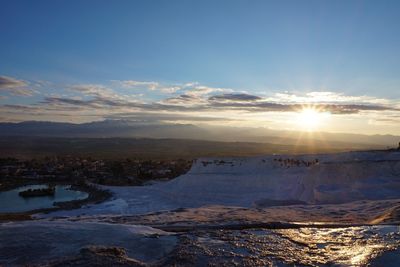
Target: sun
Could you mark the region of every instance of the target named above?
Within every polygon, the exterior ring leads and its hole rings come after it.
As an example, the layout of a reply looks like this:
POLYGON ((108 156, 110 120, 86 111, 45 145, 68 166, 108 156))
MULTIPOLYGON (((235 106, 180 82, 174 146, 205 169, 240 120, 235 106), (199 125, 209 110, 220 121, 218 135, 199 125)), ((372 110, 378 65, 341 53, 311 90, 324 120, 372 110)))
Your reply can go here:
POLYGON ((301 127, 310 131, 316 130, 320 125, 323 115, 317 109, 310 107, 306 107, 308 108, 304 108, 298 113, 298 117, 297 120, 299 124, 301 127))

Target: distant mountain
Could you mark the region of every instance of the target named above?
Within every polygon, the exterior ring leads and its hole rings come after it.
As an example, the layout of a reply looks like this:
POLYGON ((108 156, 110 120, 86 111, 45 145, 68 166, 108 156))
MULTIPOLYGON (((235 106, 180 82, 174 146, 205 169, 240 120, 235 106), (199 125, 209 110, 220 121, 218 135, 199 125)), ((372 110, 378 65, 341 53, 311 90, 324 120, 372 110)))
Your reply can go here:
POLYGON ((103 121, 78 124, 53 122, 31 121, 16 123, 0 123, 0 136, 31 136, 54 137, 85 137, 90 138, 113 137, 137 137, 160 138, 167 138, 171 137, 176 138, 187 138, 198 139, 205 134, 206 130, 189 124, 141 124, 133 122, 121 120, 107 120, 103 121))
POLYGON ((309 146, 346 149, 359 149, 376 148, 397 147, 400 137, 391 135, 371 135, 336 133, 329 133, 321 132, 315 133, 273 130, 265 128, 235 127, 202 125, 198 126, 190 124, 143 123, 125 120, 105 120, 101 121, 79 124, 36 121, 29 121, 17 123, 0 123, 0 136, 28 136, 35 137, 101 138, 120 137, 189 139, 232 142, 252 142, 276 144, 309 146))

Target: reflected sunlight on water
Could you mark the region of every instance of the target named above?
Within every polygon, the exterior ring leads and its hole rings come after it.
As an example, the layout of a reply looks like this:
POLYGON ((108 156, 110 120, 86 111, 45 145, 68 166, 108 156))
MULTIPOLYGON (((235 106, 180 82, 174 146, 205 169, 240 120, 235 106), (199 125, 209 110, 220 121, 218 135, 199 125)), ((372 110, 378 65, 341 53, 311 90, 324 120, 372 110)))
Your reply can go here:
POLYGON ((294 259, 301 258, 308 263, 314 262, 324 264, 334 263, 349 266, 361 266, 366 264, 372 259, 384 251, 394 249, 399 245, 399 229, 395 226, 387 226, 383 227, 354 227, 331 229, 313 229, 309 228, 282 230, 276 231, 296 244, 301 244, 308 248, 298 250, 298 255, 294 255, 294 259))
POLYGON ((213 232, 197 233, 193 240, 193 247, 188 247, 185 253, 192 254, 194 258, 203 259, 208 258, 207 263, 215 266, 227 262, 241 266, 337 266, 366 266, 375 258, 379 258, 380 262, 385 262, 385 266, 399 266, 388 263, 387 257, 380 256, 390 251, 391 262, 395 259, 400 261, 400 255, 396 250, 400 244, 400 234, 398 226, 375 226, 373 227, 352 227, 331 229, 309 228, 274 230, 262 229, 231 231, 225 230, 213 232))

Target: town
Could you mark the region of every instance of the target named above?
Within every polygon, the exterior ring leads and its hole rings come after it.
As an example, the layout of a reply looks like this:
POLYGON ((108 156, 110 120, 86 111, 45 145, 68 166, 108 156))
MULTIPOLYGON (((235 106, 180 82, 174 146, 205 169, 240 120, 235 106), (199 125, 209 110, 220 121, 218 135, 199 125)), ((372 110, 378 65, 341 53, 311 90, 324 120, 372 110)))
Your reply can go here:
POLYGON ((108 160, 79 157, 65 156, 63 157, 45 157, 41 159, 20 160, 13 158, 0 158, 0 186, 12 183, 19 180, 30 181, 63 182, 78 183, 87 182, 105 185, 123 186, 130 185, 142 185, 148 183, 153 180, 169 180, 187 172, 190 168, 192 164, 191 160, 178 159, 176 160, 142 160, 136 159, 114 160, 108 160))

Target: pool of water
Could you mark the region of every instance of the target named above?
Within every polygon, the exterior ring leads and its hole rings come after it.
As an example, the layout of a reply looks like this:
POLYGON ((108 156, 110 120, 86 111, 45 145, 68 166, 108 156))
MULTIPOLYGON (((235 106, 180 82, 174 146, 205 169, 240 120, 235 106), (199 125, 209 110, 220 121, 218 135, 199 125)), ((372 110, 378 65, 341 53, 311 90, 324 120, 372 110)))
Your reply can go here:
POLYGON ((55 186, 55 194, 51 196, 32 197, 26 198, 19 196, 19 192, 31 189, 45 188, 48 185, 28 185, 11 190, 2 192, 0 192, 0 213, 9 213, 22 212, 46 208, 50 208, 54 207, 54 202, 63 202, 67 201, 84 199, 88 197, 88 195, 86 192, 71 190, 69 185, 59 185, 55 186))

